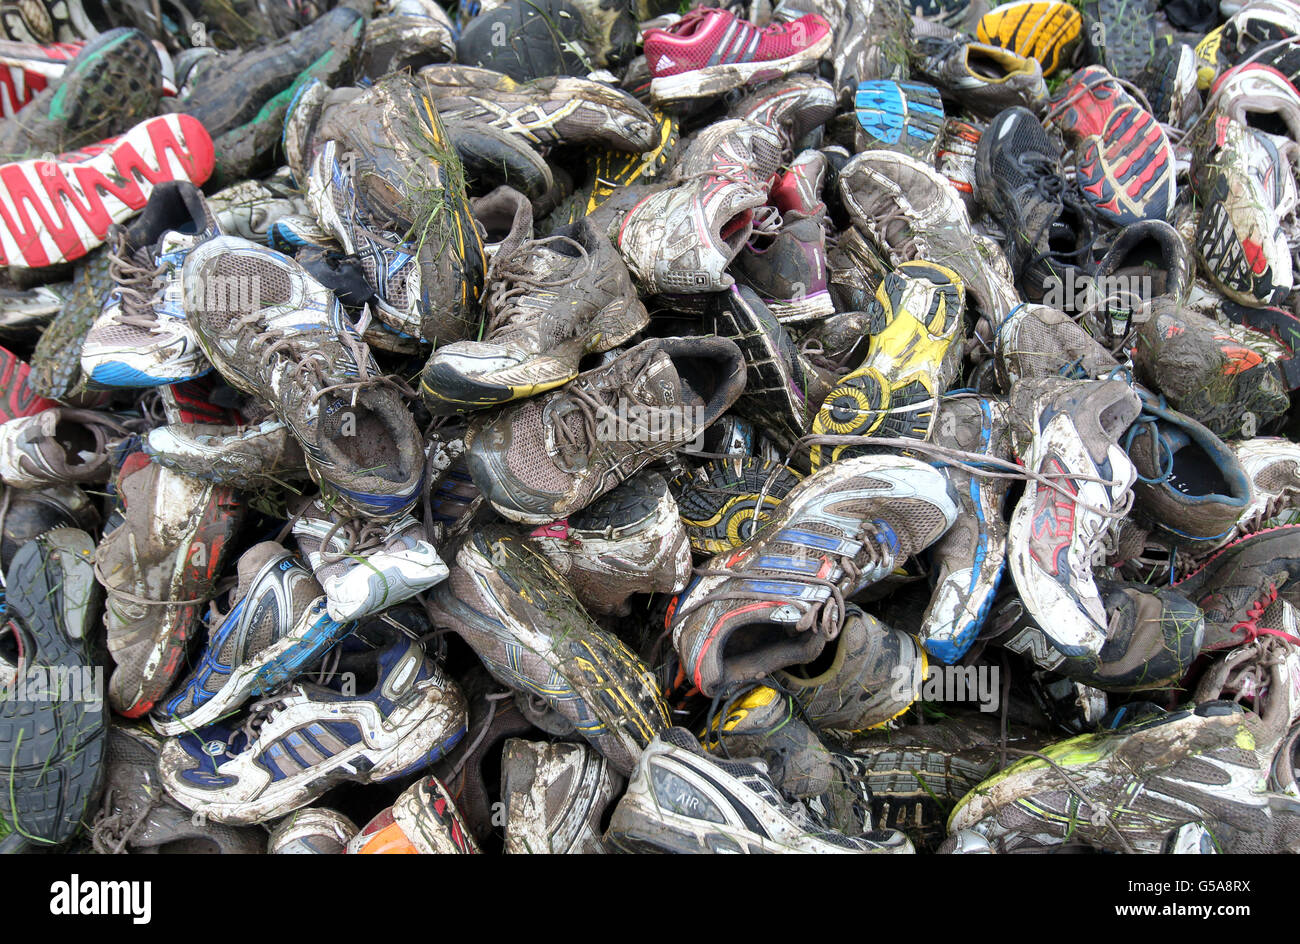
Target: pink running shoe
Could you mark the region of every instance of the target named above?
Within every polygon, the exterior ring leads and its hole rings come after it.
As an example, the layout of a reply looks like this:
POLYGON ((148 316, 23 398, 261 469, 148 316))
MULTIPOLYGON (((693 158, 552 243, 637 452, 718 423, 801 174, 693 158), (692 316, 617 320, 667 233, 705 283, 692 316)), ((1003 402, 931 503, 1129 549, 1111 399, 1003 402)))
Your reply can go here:
POLYGON ((814 67, 831 46, 833 32, 824 17, 810 13, 791 22, 776 23, 761 29, 723 9, 697 7, 668 29, 650 29, 644 33, 644 49, 652 76, 651 101, 662 104, 713 96, 747 85, 756 84, 814 67))
POLYGON ((0 264, 37 268, 79 259, 104 242, 110 225, 125 221, 143 208, 157 183, 184 179, 200 187, 212 173, 215 152, 211 138, 200 122, 188 115, 165 115, 143 121, 124 134, 76 152, 59 155, 55 160, 31 159, 0 164, 0 264))

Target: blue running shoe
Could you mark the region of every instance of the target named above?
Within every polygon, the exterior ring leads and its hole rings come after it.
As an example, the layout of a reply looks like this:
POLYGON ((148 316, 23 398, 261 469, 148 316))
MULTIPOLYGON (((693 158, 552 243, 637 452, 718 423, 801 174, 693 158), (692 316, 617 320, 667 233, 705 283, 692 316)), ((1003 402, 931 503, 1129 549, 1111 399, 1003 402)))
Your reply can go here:
POLYGON ((860 83, 855 95, 854 104, 858 126, 855 130, 857 151, 886 149, 908 154, 928 164, 934 163, 945 118, 940 92, 934 86, 917 82, 899 82, 887 80, 871 80, 860 83))
POLYGON ((258 701, 234 724, 217 724, 164 742, 159 763, 161 782, 170 796, 188 810, 202 810, 213 821, 237 826, 266 822, 305 806, 341 782, 375 783, 413 774, 434 762, 463 739, 467 724, 466 700, 458 687, 425 652, 419 641, 395 635, 378 649, 344 655, 326 684, 300 683, 289 685, 258 701))
POLYGON ((295 677, 306 666, 317 660, 356 625, 352 622, 340 622, 330 618, 323 589, 302 562, 276 542, 262 542, 243 554, 238 563, 238 581, 231 610, 211 630, 207 649, 195 670, 174 694, 156 707, 150 718, 157 732, 172 737, 210 724, 239 707, 249 697, 264 694, 295 677))
POLYGON ((117 227, 111 235, 110 273, 116 284, 86 337, 81 353, 81 368, 92 384, 102 387, 146 388, 187 381, 212 370, 187 320, 182 299, 181 267, 190 250, 221 232, 198 187, 179 180, 156 187, 141 215, 127 227, 117 227))

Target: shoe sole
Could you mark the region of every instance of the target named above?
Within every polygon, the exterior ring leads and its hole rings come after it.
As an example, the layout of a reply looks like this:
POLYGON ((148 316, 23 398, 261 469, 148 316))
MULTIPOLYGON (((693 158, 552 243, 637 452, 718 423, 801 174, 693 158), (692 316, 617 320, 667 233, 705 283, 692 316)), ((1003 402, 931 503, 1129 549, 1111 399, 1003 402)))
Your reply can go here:
POLYGON ((650 85, 651 102, 661 105, 716 95, 741 87, 783 77, 815 65, 830 49, 834 35, 828 32, 821 39, 795 54, 781 59, 757 62, 721 64, 677 75, 653 78, 650 85))
POLYGON ((120 137, 82 152, 83 159, 27 160, 0 165, 0 264, 37 268, 68 262, 82 257, 105 241, 110 225, 123 222, 144 207, 157 184, 181 179, 201 186, 213 172, 215 154, 211 138, 199 122, 185 115, 168 115, 142 122, 120 137))

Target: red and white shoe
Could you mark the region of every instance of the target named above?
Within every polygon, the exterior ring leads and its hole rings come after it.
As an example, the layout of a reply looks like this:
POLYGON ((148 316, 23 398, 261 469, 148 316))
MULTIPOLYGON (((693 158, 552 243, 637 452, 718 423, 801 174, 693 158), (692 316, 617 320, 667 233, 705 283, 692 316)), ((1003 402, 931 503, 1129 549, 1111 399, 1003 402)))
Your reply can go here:
POLYGON ((6 421, 20 417, 32 416, 47 409, 58 407, 58 403, 38 396, 31 388, 29 382, 30 366, 15 354, 0 346, 0 422, 6 421))
POLYGON ((713 96, 747 85, 756 84, 814 67, 830 47, 834 35, 827 21, 817 14, 808 14, 788 23, 776 23, 761 29, 723 9, 697 7, 668 29, 649 29, 644 34, 644 49, 652 79, 650 92, 653 103, 660 104, 713 96))
POLYGON ((211 138, 200 122, 188 115, 164 115, 140 123, 125 134, 80 151, 60 155, 56 160, 32 159, 0 164, 0 264, 34 268, 60 264, 82 257, 105 241, 110 225, 125 221, 144 207, 156 184, 181 179, 201 186, 213 172, 215 154, 211 138))
POLYGON ((44 45, 0 41, 0 117, 11 118, 38 93, 62 76, 69 62, 75 58, 85 44, 73 42, 44 45))

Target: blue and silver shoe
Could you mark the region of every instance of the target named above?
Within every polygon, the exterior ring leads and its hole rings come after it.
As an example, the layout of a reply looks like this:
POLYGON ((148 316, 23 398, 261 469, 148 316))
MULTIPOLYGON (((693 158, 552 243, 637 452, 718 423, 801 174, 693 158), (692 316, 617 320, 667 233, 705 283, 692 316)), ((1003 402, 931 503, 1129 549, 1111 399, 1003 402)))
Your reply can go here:
POLYGON ((288 685, 255 703, 234 725, 218 724, 165 741, 160 758, 160 778, 169 795, 187 809, 203 811, 213 821, 236 825, 266 822, 303 807, 340 782, 376 783, 416 773, 441 757, 464 737, 467 724, 466 700, 458 687, 425 652, 420 642, 400 636, 376 649, 344 655, 326 685, 304 682, 288 685))
POLYGON ((117 287, 107 297, 85 340, 81 356, 82 369, 92 384, 103 387, 148 388, 190 380, 212 370, 187 319, 183 303, 181 272, 184 259, 197 245, 220 234, 219 226, 197 186, 180 180, 158 186, 141 215, 127 227, 114 230, 109 269, 117 287))
MULTIPOLYGON (((1006 566, 1007 528, 1002 511, 1009 480, 975 475, 957 467, 939 464, 961 511, 951 529, 931 549, 936 579, 933 596, 923 615, 918 635, 928 653, 946 664, 956 663, 973 643, 987 615, 1006 566)), ((946 397, 939 402, 934 439, 936 445, 1009 461, 1011 454, 1005 402, 983 397, 946 397)))
POLYGON ((235 710, 251 696, 263 695, 293 678, 305 667, 316 661, 356 625, 351 622, 338 622, 328 615, 326 598, 319 584, 300 560, 275 542, 262 542, 243 554, 238 563, 238 583, 230 610, 211 631, 207 649, 195 670, 173 695, 156 707, 150 718, 158 733, 172 737, 210 724, 235 710))

